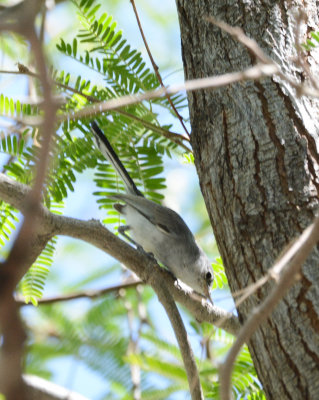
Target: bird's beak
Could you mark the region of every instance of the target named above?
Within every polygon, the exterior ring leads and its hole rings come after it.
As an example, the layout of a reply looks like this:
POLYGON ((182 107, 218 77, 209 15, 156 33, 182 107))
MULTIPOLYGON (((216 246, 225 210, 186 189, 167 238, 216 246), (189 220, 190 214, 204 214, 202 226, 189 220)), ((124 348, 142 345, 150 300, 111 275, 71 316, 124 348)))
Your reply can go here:
POLYGON ((205 286, 204 291, 205 297, 210 301, 213 306, 214 304, 210 294, 209 286, 207 286, 209 285, 205 286))

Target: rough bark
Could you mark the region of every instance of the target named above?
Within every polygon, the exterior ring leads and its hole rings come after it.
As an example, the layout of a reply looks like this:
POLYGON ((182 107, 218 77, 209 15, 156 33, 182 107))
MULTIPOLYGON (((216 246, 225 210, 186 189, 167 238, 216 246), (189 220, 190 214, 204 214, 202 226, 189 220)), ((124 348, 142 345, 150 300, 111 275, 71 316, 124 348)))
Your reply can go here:
MULTIPOLYGON (((273 263, 286 244, 304 230, 313 220, 314 215, 318 212, 318 195, 319 183, 317 176, 319 158, 317 145, 319 132, 317 120, 319 104, 306 98, 297 98, 294 91, 275 78, 252 82, 239 83, 223 89, 213 91, 207 90, 193 92, 188 94, 192 129, 192 144, 201 187, 220 252, 223 258, 231 290, 235 291, 243 288, 259 279, 273 263)), ((290 77, 301 79, 300 70, 292 63, 296 54, 294 30, 294 16, 300 3, 279 1, 262 1, 204 0, 198 1, 176 0, 180 21, 183 59, 186 80, 241 70, 253 64, 253 58, 242 45, 238 44, 225 33, 205 20, 209 14, 234 26, 241 26, 247 35, 254 38, 266 53, 277 62, 290 77)), ((319 397, 319 252, 317 247, 303 267, 300 280, 283 299, 267 321, 251 338, 249 346, 258 375, 263 385, 268 399, 314 399, 319 397)), ((240 318, 243 322, 254 306, 261 302, 270 287, 270 283, 243 303, 238 310, 240 318)), ((308 16, 307 29, 318 29, 318 18, 315 1, 311 0, 302 6, 308 16)))

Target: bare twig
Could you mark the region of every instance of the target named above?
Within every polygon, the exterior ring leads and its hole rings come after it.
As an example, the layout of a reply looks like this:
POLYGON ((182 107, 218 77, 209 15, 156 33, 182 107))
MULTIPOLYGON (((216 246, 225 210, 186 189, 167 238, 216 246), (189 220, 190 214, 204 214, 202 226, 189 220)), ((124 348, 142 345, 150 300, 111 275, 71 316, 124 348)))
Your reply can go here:
MULTIPOLYGON (((255 40, 250 38, 246 36, 242 29, 238 27, 233 27, 224 22, 218 20, 212 17, 207 17, 206 20, 212 23, 231 35, 232 37, 247 48, 250 52, 257 60, 257 66, 259 63, 265 66, 273 66, 277 70, 269 75, 278 75, 282 80, 286 82, 295 89, 298 96, 306 95, 307 96, 317 98, 319 97, 319 92, 317 83, 313 84, 312 81, 312 87, 305 84, 292 79, 284 73, 277 63, 274 62, 271 58, 267 56, 259 46, 255 40)), ((300 23, 297 27, 296 37, 298 46, 300 23)), ((303 18, 301 11, 300 18, 303 18)), ((309 75, 311 79, 311 74, 309 74, 309 75)), ((260 78, 254 78, 259 80, 260 78)))
MULTIPOLYGON (((162 80, 161 76, 159 72, 159 69, 153 57, 149 47, 142 27, 134 0, 130 0, 137 22, 143 41, 149 57, 156 75, 160 84, 162 88, 166 88, 162 80)), ((166 93, 166 97, 170 105, 175 113, 181 124, 188 138, 190 137, 190 135, 184 123, 182 116, 180 115, 171 99, 170 95, 166 93)))
MULTIPOLYGON (((35 33, 32 19, 26 31, 38 66, 40 79, 42 84, 44 98, 43 107, 45 116, 42 127, 43 139, 41 143, 41 148, 36 173, 34 185, 26 200, 28 210, 25 214, 24 222, 8 256, 7 260, 2 267, 2 272, 13 269, 15 270, 15 278, 13 283, 14 287, 26 271, 19 271, 18 265, 28 250, 32 236, 36 229, 37 215, 42 195, 42 188, 45 178, 48 166, 48 156, 50 148, 52 134, 54 129, 55 111, 55 104, 51 92, 51 86, 47 74, 45 61, 43 53, 41 49, 41 45, 35 33)), ((34 3, 33 8, 37 3, 32 0, 32 4, 30 0, 30 6, 34 3)))
MULTIPOLYGON (((142 309, 143 305, 141 301, 140 290, 143 288, 139 287, 136 291, 138 306, 138 326, 135 332, 134 327, 134 314, 131 302, 125 302, 125 307, 127 311, 129 331, 128 355, 140 353, 139 342, 142 329, 142 326, 145 321, 145 313, 142 309)), ((133 400, 141 400, 141 374, 140 365, 134 363, 130 363, 131 378, 133 386, 133 400)))
MULTIPOLYGON (((101 289, 84 290, 78 293, 72 293, 74 294, 56 296, 39 299, 38 302, 39 306, 44 305, 67 301, 84 298, 93 299, 98 298, 107 294, 115 292, 119 292, 122 289, 126 289, 134 287, 144 283, 141 280, 131 279, 129 281, 121 283, 122 284, 115 285, 101 289)), ((27 306, 31 303, 26 304, 23 299, 17 298, 16 300, 18 304, 22 306, 27 306)))
MULTIPOLYGON (((167 88, 162 88, 136 95, 132 95, 124 96, 118 99, 114 99, 104 102, 100 102, 86 107, 79 111, 58 116, 58 121, 64 121, 70 119, 76 119, 85 117, 89 117, 98 113, 114 110, 146 100, 176 93, 184 90, 189 91, 193 91, 203 89, 216 89, 238 82, 242 82, 248 80, 257 80, 269 76, 277 75, 283 80, 290 84, 296 91, 297 95, 304 95, 315 98, 319 97, 319 90, 297 82, 285 75, 277 64, 266 56, 258 46, 256 42, 251 39, 247 38, 247 44, 245 41, 244 36, 238 28, 233 28, 227 25, 220 24, 221 27, 227 27, 227 31, 231 33, 236 37, 254 53, 257 60, 261 60, 254 66, 242 71, 230 73, 212 77, 208 77, 200 79, 190 80, 183 84, 173 85, 167 88)), ((29 117, 24 119, 24 122, 33 125, 39 124, 42 119, 38 117, 29 117)))
MULTIPOLYGON (((131 302, 130 304, 126 303, 125 306, 127 311, 129 331, 129 340, 127 352, 128 355, 137 354, 139 353, 138 338, 135 338, 133 324, 134 317, 131 302)), ((141 389, 140 385, 141 383, 141 379, 140 366, 134 363, 130 363, 131 380, 133 386, 132 390, 133 400, 141 400, 141 389)))
MULTIPOLYGON (((275 74, 279 74, 278 66, 274 64, 258 64, 243 71, 231 73, 227 73, 222 75, 192 80, 190 80, 182 84, 173 85, 167 88, 162 88, 140 94, 123 96, 120 98, 112 99, 105 102, 101 102, 87 106, 81 110, 76 112, 68 113, 57 116, 57 121, 66 121, 70 119, 74 120, 86 117, 90 117, 93 115, 104 112, 118 109, 129 105, 136 104, 142 101, 160 97, 166 94, 173 94, 184 90, 189 91, 193 91, 203 89, 217 89, 237 82, 241 82, 249 80, 256 80, 264 77, 271 76, 275 74)), ((41 123, 41 117, 24 117, 23 122, 27 124, 34 125, 41 123)), ((303 90, 304 94, 315 97, 319 97, 319 92, 310 88, 305 87, 303 90)))
MULTIPOLYGON (((125 116, 140 123, 147 128, 162 135, 172 141, 176 143, 183 148, 188 152, 193 152, 183 141, 189 142, 189 139, 177 133, 169 131, 165 129, 160 126, 155 125, 124 110, 120 109, 113 110, 121 115, 125 116)), ((57 81, 52 81, 55 85, 73 93, 79 95, 83 97, 92 103, 99 103, 99 100, 95 97, 82 92, 70 86, 57 81)), ((39 75, 29 70, 29 68, 22 64, 18 62, 18 67, 19 71, 0 70, 0 74, 22 74, 30 76, 38 79, 39 75)))
POLYGON ((250 51, 252 55, 254 55, 258 63, 268 65, 274 64, 273 60, 268 57, 260 48, 255 40, 248 37, 241 28, 237 27, 233 27, 224 22, 217 19, 211 16, 207 17, 206 16, 206 20, 217 26, 221 29, 226 32, 230 35, 237 41, 242 44, 250 51))
MULTIPOLYGON (((140 94, 123 96, 120 98, 107 101, 88 106, 76 112, 63 114, 57 117, 58 121, 63 121, 71 119, 77 119, 91 116, 98 113, 114 110, 126 106, 139 103, 145 100, 161 97, 166 94, 170 95, 182 91, 192 91, 202 89, 214 89, 223 87, 237 82, 249 80, 255 80, 278 73, 278 67, 273 64, 270 65, 258 64, 243 71, 225 74, 213 77, 209 77, 200 79, 190 80, 182 84, 173 85, 167 88, 161 88, 140 94)), ((30 117, 25 119, 25 121, 32 124, 39 123, 39 118, 34 118, 30 117)), ((308 94, 315 96, 319 96, 319 91, 308 90, 308 94)))
MULTIPOLYGON (((186 330, 179 312, 171 293, 165 285, 159 285, 156 290, 159 300, 163 306, 168 316, 172 326, 181 352, 186 372, 192 400, 202 400, 204 399, 194 355, 191 347, 186 330)), ((156 279, 155 275, 150 283, 152 284, 153 279, 156 279)))
POLYGON ((284 296, 288 290, 297 280, 300 269, 315 245, 319 242, 319 218, 317 217, 312 225, 309 226, 274 265, 269 272, 276 283, 272 290, 263 302, 251 312, 250 316, 240 330, 236 340, 221 367, 220 374, 220 391, 222 400, 229 400, 231 396, 230 388, 231 384, 231 374, 234 363, 242 345, 249 340, 252 335, 260 325, 271 313, 275 307, 284 296))

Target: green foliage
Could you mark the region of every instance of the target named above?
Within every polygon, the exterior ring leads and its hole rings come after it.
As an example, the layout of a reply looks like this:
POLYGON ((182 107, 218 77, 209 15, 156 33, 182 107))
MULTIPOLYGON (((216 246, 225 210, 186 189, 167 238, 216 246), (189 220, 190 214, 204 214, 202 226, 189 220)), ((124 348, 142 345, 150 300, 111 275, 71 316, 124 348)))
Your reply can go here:
MULTIPOLYGON (((133 364, 137 365, 145 371, 156 373, 169 380, 170 382, 166 389, 170 391, 185 391, 185 397, 188 390, 188 384, 185 370, 178 347, 172 344, 168 344, 166 340, 159 339, 157 335, 149 332, 141 335, 147 344, 148 351, 126 357, 126 360, 133 364)), ((209 324, 203 324, 196 327, 196 333, 203 337, 202 343, 205 343, 206 353, 205 357, 197 360, 202 385, 206 399, 219 399, 219 391, 218 368, 213 364, 212 359, 220 361, 233 342, 233 338, 229 335, 219 329, 215 329, 209 324)), ((237 399, 250 398, 246 396, 260 396, 255 398, 265 399, 260 383, 256 379, 256 374, 248 349, 244 347, 235 363, 232 381, 234 398, 237 399)))
MULTIPOLYGON (((11 235, 15 229, 16 228, 16 224, 18 220, 17 216, 17 212, 14 208, 2 201, 0 201, 0 243, 1 247, 5 245, 5 242, 9 240, 11 235)), ((2 257, 5 254, 1 254, 2 257)))
MULTIPOLYGON (((88 80, 81 77, 72 78, 69 72, 62 71, 54 74, 57 80, 64 85, 68 85, 72 80, 74 89, 83 93, 99 101, 104 101, 124 95, 151 90, 159 86, 156 76, 146 65, 140 53, 131 48, 111 17, 104 13, 98 17, 97 13, 100 7, 96 2, 86 1, 80 3, 74 1, 82 28, 75 38, 69 44, 62 39, 57 48, 66 56, 75 60, 96 73, 102 75, 106 83, 106 88, 99 88, 88 80)), ((157 114, 153 109, 153 104, 163 107, 168 107, 167 98, 150 101, 126 107, 125 112, 115 112, 110 115, 99 115, 99 123, 118 153, 132 177, 142 189, 147 197, 155 201, 159 201, 163 198, 159 191, 165 187, 164 180, 160 175, 163 170, 162 158, 165 154, 170 155, 172 150, 176 149, 176 144, 168 140, 158 133, 159 124, 157 114)), ((106 196, 123 189, 122 185, 114 172, 95 148, 92 142, 91 134, 80 122, 70 123, 63 127, 64 134, 73 145, 77 144, 80 138, 71 138, 70 131, 74 128, 81 129, 86 136, 86 147, 82 153, 84 157, 88 155, 98 161, 95 176, 95 181, 99 189, 94 193, 98 198, 99 206, 109 211, 108 217, 103 221, 109 223, 119 223, 119 218, 112 209, 112 203, 106 196)), ((69 111, 83 105, 84 99, 80 99, 78 94, 72 94, 65 109, 69 111)), ((175 100, 179 103, 183 98, 179 96, 175 100)), ((160 129, 168 130, 171 126, 164 126, 160 129)))
POLYGON ((26 371, 34 371, 36 359, 42 359, 42 369, 46 375, 49 371, 49 361, 61 357, 71 356, 77 363, 83 363, 88 368, 108 381, 123 385, 129 392, 130 388, 130 369, 124 359, 128 346, 128 337, 123 334, 126 321, 126 311, 123 301, 116 301, 112 295, 93 302, 88 308, 82 300, 81 312, 73 312, 80 309, 75 306, 68 310, 58 305, 39 306, 40 319, 33 328, 33 334, 29 343, 33 356, 26 359, 26 371))
POLYGON ((53 262, 53 258, 56 244, 56 238, 52 238, 47 244, 41 254, 36 261, 31 267, 26 274, 20 283, 20 290, 25 299, 26 304, 27 303, 31 302, 35 307, 38 303, 38 301, 42 296, 45 283, 50 268, 53 262))
MULTIPOLYGON (((39 307, 40 319, 33 326, 29 345, 31 350, 26 360, 27 373, 35 372, 43 376, 49 376, 50 372, 49 366, 52 359, 70 356, 75 362, 85 366, 108 382, 103 399, 131 399, 132 384, 130 374, 130 365, 137 367, 141 370, 142 399, 168 399, 179 393, 184 393, 185 399, 189 392, 186 374, 178 347, 169 340, 160 337, 151 320, 131 332, 127 328, 129 318, 133 327, 138 325, 138 308, 141 300, 145 306, 149 306, 150 298, 146 287, 142 292, 142 300, 138 298, 135 289, 127 289, 125 298, 117 298, 112 294, 91 302, 81 301, 81 307, 76 306, 77 299, 66 308, 58 304, 39 307), (139 335, 137 352, 130 352, 132 337, 136 339, 139 335), (42 362, 41 371, 37 371, 40 358, 42 362), (131 316, 126 312, 129 308, 131 316)), ((222 361, 233 342, 233 337, 221 330, 213 327, 207 323, 200 324, 193 322, 194 331, 191 336, 198 339, 202 346, 202 356, 197 361, 202 385, 206 399, 219 399, 218 363, 222 361)), ((232 379, 232 389, 235 399, 265 399, 261 386, 258 380, 247 347, 244 347, 235 363, 232 379)))
POLYGON ((214 272, 214 278, 213 289, 219 288, 221 289, 225 288, 228 284, 223 264, 221 257, 217 257, 213 263, 212 265, 214 272))
MULTIPOLYGON (((93 80, 97 75, 102 75, 105 84, 100 86, 81 76, 73 76, 72 71, 52 69, 52 76, 60 85, 66 101, 60 108, 59 113, 69 113, 86 105, 89 99, 96 101, 104 101, 127 94, 142 92, 159 87, 157 77, 147 66, 140 53, 129 45, 111 17, 105 13, 97 15, 100 5, 91 1, 74 1, 82 28, 69 44, 63 38, 56 48, 67 57, 80 63, 91 72, 93 80), (72 89, 70 94, 66 86, 72 89)), ((149 198, 158 202, 163 198, 160 192, 166 185, 162 176, 164 155, 171 156, 171 151, 177 149, 177 145, 161 135, 162 131, 167 133, 171 126, 161 126, 158 120, 158 112, 154 112, 154 106, 168 108, 167 98, 141 103, 111 114, 99 116, 99 122, 116 148, 121 158, 137 183, 149 198)), ((100 206, 110 212, 104 222, 118 224, 120 221, 106 195, 123 189, 115 173, 106 162, 93 144, 87 120, 75 121, 70 119, 57 127, 57 132, 54 136, 53 156, 50 172, 46 179, 43 196, 43 202, 51 211, 62 206, 65 198, 75 189, 77 175, 91 168, 95 168, 95 179, 98 189, 94 193, 100 206)), ((4 169, 9 176, 22 183, 31 185, 34 179, 39 153, 43 140, 37 129, 24 124, 1 134, 0 151, 10 156, 9 161, 4 165, 4 169)), ((19 287, 27 302, 31 301, 35 304, 42 295, 49 264, 51 264, 55 241, 48 246, 30 270, 19 287)), ((29 117, 41 117, 41 111, 39 107, 16 100, 1 93, 0 98, 0 114, 7 117, 22 119, 27 123, 29 117)), ((1 203, 1 228, 0 240, 2 245, 7 241, 18 221, 16 212, 6 204, 1 203)), ((185 97, 175 96, 178 108, 185 97)))
POLYGON ((319 32, 314 32, 313 30, 310 34, 312 38, 313 39, 309 39, 309 37, 304 44, 303 42, 301 45, 306 51, 310 51, 315 48, 318 47, 319 43, 319 32))
POLYGON ((194 163, 194 157, 193 153, 184 153, 183 157, 184 156, 183 162, 184 160, 185 164, 189 164, 193 165, 194 163))
POLYGON ((0 98, 0 115, 14 117, 20 118, 18 117, 36 115, 40 112, 39 111, 38 107, 25 103, 21 103, 18 99, 16 102, 11 98, 8 97, 1 93, 0 98))

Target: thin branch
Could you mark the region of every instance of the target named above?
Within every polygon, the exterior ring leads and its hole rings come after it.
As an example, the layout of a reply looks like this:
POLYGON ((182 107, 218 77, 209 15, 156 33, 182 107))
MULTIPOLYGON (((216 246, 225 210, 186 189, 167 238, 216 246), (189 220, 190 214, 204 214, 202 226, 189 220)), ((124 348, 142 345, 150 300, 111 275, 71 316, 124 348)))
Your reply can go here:
POLYGON ((89 399, 76 392, 67 389, 61 386, 44 379, 37 376, 31 375, 23 375, 23 379, 26 393, 27 397, 27 400, 67 400, 89 400, 89 399))
MULTIPOLYGON (((133 248, 106 229, 100 222, 95 220, 85 221, 50 213, 44 206, 42 206, 38 226, 40 230, 39 234, 48 240, 55 235, 63 235, 82 240, 95 246, 118 260, 125 265, 138 276, 143 282, 147 283, 153 273, 157 275, 157 284, 167 286, 174 299, 186 307, 194 316, 200 322, 206 321, 215 325, 221 320, 225 321, 219 327, 234 335, 239 331, 240 325, 236 316, 216 306, 212 306, 208 302, 198 295, 194 293, 188 294, 175 285, 175 281, 171 274, 144 255, 133 248)), ((26 212, 25 205, 25 199, 31 189, 27 186, 17 182, 3 174, 0 173, 0 198, 22 212, 26 212)))
POLYGON ((190 148, 181 141, 184 140, 188 140, 188 139, 174 132, 169 131, 159 126, 157 126, 132 114, 120 109, 116 110, 113 110, 119 114, 123 115, 140 123, 147 128, 161 134, 165 137, 169 139, 177 144, 185 150, 190 153, 192 153, 192 152, 191 148, 190 148))
POLYGON ((12 282, 12 291, 26 271, 20 270, 19 265, 23 264, 23 260, 30 249, 30 244, 33 235, 37 228, 37 215, 39 211, 39 207, 42 196, 43 183, 45 179, 49 162, 49 152, 51 145, 51 138, 53 133, 56 107, 51 92, 51 86, 47 74, 44 56, 41 49, 41 45, 34 30, 34 26, 32 25, 27 28, 28 35, 36 60, 40 74, 40 78, 42 85, 44 97, 43 108, 45 116, 41 129, 43 135, 33 188, 28 194, 26 201, 26 209, 28 210, 25 214, 25 218, 21 228, 8 257, 6 261, 2 266, 2 273, 5 274, 13 269, 15 277, 12 282))
MULTIPOLYGON (((267 64, 259 62, 256 65, 239 72, 227 73, 222 75, 192 80, 190 80, 182 84, 173 85, 167 88, 161 88, 140 94, 123 96, 120 98, 114 99, 104 102, 100 102, 86 107, 76 112, 68 113, 57 116, 58 121, 66 121, 70 119, 77 119, 91 116, 99 113, 118 109, 129 105, 136 104, 143 101, 161 97, 165 95, 175 94, 181 91, 193 91, 203 89, 216 89, 239 82, 250 80, 256 80, 276 75, 289 84, 295 89, 298 96, 304 95, 315 98, 319 98, 319 90, 297 82, 291 79, 284 74, 276 63, 270 60, 272 62, 267 64)), ((35 125, 41 122, 41 117, 25 117, 23 121, 28 124, 35 125)), ((265 55, 262 55, 260 48, 255 55, 259 59, 269 58, 265 55)), ((249 41, 248 46, 251 50, 255 50, 249 41)), ((243 40, 241 35, 238 36, 243 40)))
MULTIPOLYGON (((137 331, 135 332, 134 326, 134 313, 133 308, 131 302, 125 302, 125 306, 127 313, 128 324, 129 332, 129 340, 127 352, 128 355, 135 354, 139 354, 140 351, 139 346, 139 341, 143 322, 143 318, 139 318, 137 331)), ((134 363, 130 363, 131 380, 133 385, 132 392, 134 400, 141 400, 141 376, 140 365, 134 363)), ((138 306, 138 312, 140 309, 140 303, 141 301, 138 289, 136 292, 137 296, 138 306)))
MULTIPOLYGON (((271 64, 258 64, 243 71, 230 73, 212 77, 190 80, 185 83, 173 85, 167 88, 162 88, 135 95, 128 95, 95 104, 89 105, 78 111, 59 115, 56 119, 59 121, 67 121, 70 119, 74 120, 86 117, 91 117, 96 114, 121 108, 127 106, 139 103, 143 101, 161 97, 167 94, 174 94, 184 90, 189 91, 193 91, 203 89, 217 89, 235 83, 244 81, 261 79, 276 74, 280 74, 279 67, 273 63, 271 64)), ((41 123, 42 117, 23 117, 22 123, 33 125, 37 125, 41 123)), ((319 91, 314 90, 305 86, 303 89, 303 94, 315 97, 319 97, 319 91)))
POLYGON ((220 388, 221 400, 231 400, 231 376, 233 365, 240 350, 242 345, 249 340, 261 323, 266 320, 276 306, 286 293, 297 280, 301 268, 314 246, 318 243, 319 237, 319 218, 317 217, 312 225, 305 229, 305 230, 297 240, 293 241, 293 243, 283 255, 275 264, 271 269, 269 273, 276 282, 274 287, 264 301, 252 311, 250 316, 240 330, 238 334, 237 338, 220 369, 220 388))
MULTIPOLYGON (((133 288, 144 283, 140 280, 133 279, 135 280, 130 280, 121 284, 110 286, 102 289, 98 289, 86 290, 80 292, 67 295, 54 296, 40 299, 38 301, 39 306, 44 305, 67 301, 78 299, 86 298, 91 299, 95 299, 100 297, 114 292, 118 292, 123 289, 133 288)), ((25 303, 23 299, 18 297, 16 300, 17 303, 22 306, 27 306, 31 303, 25 303)))
MULTIPOLYGON (((276 67, 277 71, 269 75, 276 75, 278 76, 296 90, 297 96, 301 96, 305 95, 310 97, 319 98, 319 91, 317 87, 317 83, 312 86, 307 85, 299 82, 287 76, 282 70, 277 63, 276 63, 269 57, 266 54, 259 46, 255 40, 248 37, 241 28, 237 27, 233 27, 222 21, 217 20, 213 17, 207 17, 206 20, 212 23, 217 26, 221 29, 229 34, 236 40, 247 48, 250 52, 256 59, 259 64, 272 66, 276 67)), ((299 36, 298 25, 297 28, 296 36, 297 42, 298 47, 299 36)), ((309 76, 311 77, 311 73, 309 76)))
POLYGON ((224 22, 217 19, 211 16, 204 18, 209 22, 217 26, 222 30, 226 32, 231 36, 237 41, 245 46, 257 60, 257 63, 268 65, 274 64, 274 61, 265 54, 254 39, 252 39, 245 35, 244 31, 238 27, 233 27, 224 22))
MULTIPOLYGON (((112 99, 108 101, 95 104, 88 106, 76 112, 62 114, 56 118, 60 121, 66 121, 70 119, 77 119, 91 116, 98 113, 114 110, 122 107, 139 103, 143 101, 161 97, 168 94, 174 94, 184 90, 191 91, 202 89, 216 89, 238 82, 260 79, 267 76, 271 76, 278 73, 278 67, 274 64, 268 65, 258 64, 243 71, 225 74, 217 76, 191 80, 181 84, 177 84, 166 88, 162 88, 135 95, 127 95, 116 99, 112 99)), ((28 123, 34 124, 39 123, 39 118, 35 117, 26 117, 24 120, 28 123)), ((311 94, 319 97, 319 91, 308 89, 306 94, 311 94)))
MULTIPOLYGON (((165 129, 160 126, 155 125, 139 117, 124 110, 120 109, 113 110, 121 115, 123 115, 140 123, 147 128, 162 135, 172 141, 176 143, 183 148, 188 152, 193 152, 188 146, 183 143, 183 139, 189 142, 188 138, 174 132, 169 131, 165 129)), ((99 99, 91 95, 89 95, 68 85, 62 83, 55 80, 53 83, 57 86, 73 93, 81 96, 86 99, 92 103, 99 103, 99 99)), ((30 76, 38 79, 39 75, 29 70, 29 68, 22 64, 18 62, 18 67, 19 71, 0 70, 0 75, 1 73, 12 74, 22 74, 30 76)))
MULTIPOLYGON (((161 285, 157 286, 156 293, 168 316, 172 326, 181 352, 186 372, 192 400, 202 400, 204 399, 195 359, 184 324, 172 295, 172 294, 166 285, 161 285)), ((153 279, 157 279, 153 275, 153 279)), ((150 281, 151 285, 152 281, 150 281)))
MULTIPOLYGON (((162 88, 166 88, 162 80, 161 76, 159 72, 159 69, 153 57, 149 47, 142 27, 134 0, 130 0, 137 22, 143 41, 149 57, 156 75, 160 84, 162 88)), ((166 93, 166 97, 170 105, 175 113, 181 124, 188 138, 190 138, 190 135, 185 125, 182 117, 179 113, 171 99, 170 95, 166 93)))

